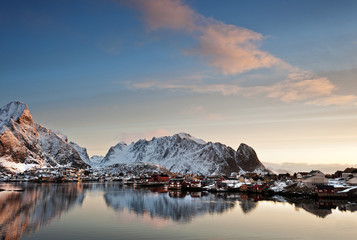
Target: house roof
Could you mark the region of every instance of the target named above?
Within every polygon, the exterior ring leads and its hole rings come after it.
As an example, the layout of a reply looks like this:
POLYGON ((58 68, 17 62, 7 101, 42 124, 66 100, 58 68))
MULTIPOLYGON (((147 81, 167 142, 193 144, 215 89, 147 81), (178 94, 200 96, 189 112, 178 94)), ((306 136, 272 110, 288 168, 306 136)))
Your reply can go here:
POLYGON ((347 168, 342 172, 345 173, 357 173, 357 168, 347 168))

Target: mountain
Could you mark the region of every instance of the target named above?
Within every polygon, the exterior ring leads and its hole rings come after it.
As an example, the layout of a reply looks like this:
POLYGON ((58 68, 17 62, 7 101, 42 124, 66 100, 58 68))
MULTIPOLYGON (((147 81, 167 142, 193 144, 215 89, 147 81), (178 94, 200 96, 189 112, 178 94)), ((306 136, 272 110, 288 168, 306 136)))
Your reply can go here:
POLYGON ((103 160, 104 156, 92 155, 94 156, 90 157, 90 161, 92 164, 95 163, 99 163, 103 160))
POLYGON ((60 166, 87 167, 89 165, 83 161, 77 150, 68 143, 67 137, 65 137, 52 131, 41 125, 34 123, 27 105, 21 102, 11 102, 0 109, 0 166, 11 172, 23 171, 30 167, 39 166, 60 166))
POLYGON ((108 166, 119 163, 125 163, 127 164, 141 162, 145 162, 159 165, 167 169, 172 172, 201 174, 205 175, 218 174, 229 174, 232 172, 257 172, 266 171, 265 167, 259 160, 254 150, 246 144, 241 144, 237 151, 223 144, 219 143, 206 142, 200 139, 195 138, 187 133, 181 133, 171 136, 155 138, 149 141, 143 139, 129 145, 121 142, 110 148, 108 152, 101 162, 102 166, 108 166))
POLYGON ((87 149, 83 147, 81 147, 77 144, 73 142, 69 142, 69 143, 78 153, 83 161, 88 164, 91 165, 91 161, 87 152, 87 149))

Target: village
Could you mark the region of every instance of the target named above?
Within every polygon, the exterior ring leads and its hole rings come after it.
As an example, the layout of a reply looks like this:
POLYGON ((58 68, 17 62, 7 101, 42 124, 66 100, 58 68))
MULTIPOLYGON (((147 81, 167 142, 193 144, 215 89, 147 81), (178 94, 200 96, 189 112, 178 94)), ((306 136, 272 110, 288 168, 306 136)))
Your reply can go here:
POLYGON ((337 171, 333 174, 325 174, 318 170, 313 170, 309 172, 299 172, 292 174, 287 173, 283 174, 276 174, 268 172, 262 173, 249 173, 239 174, 234 172, 229 176, 222 175, 214 176, 207 176, 188 174, 185 175, 168 172, 153 171, 139 174, 137 173, 113 171, 98 169, 78 169, 70 167, 47 167, 27 170, 21 173, 13 174, 5 172, 0 172, 0 182, 38 182, 40 183, 53 182, 59 183, 64 182, 95 182, 116 181, 124 185, 132 185, 136 187, 164 187, 172 191, 197 191, 220 192, 238 192, 281 195, 332 198, 357 198, 357 168, 348 168, 343 171, 337 171))

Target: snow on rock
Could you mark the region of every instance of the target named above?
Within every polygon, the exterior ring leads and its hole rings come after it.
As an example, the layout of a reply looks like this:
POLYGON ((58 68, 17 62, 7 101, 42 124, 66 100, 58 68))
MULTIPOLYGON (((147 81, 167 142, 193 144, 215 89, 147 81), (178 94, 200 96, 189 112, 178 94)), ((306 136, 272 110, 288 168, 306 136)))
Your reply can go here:
POLYGON ((93 163, 99 163, 103 160, 104 156, 92 155, 94 156, 90 157, 90 162, 93 163))
POLYGON ((329 179, 328 181, 328 185, 333 186, 336 188, 343 188, 348 186, 348 185, 345 181, 344 179, 338 178, 336 179, 329 179))
POLYGON ((87 152, 87 149, 83 147, 81 147, 77 144, 73 142, 68 143, 77 151, 81 158, 84 162, 90 165, 91 163, 90 159, 87 152))
POLYGON ((39 136, 38 139, 41 146, 46 155, 47 159, 50 163, 54 163, 58 165, 64 165, 76 167, 86 167, 89 165, 84 162, 79 154, 74 147, 69 144, 60 136, 39 124, 36 124, 36 128, 39 136))
POLYGON ((183 133, 182 132, 177 134, 177 135, 183 139, 188 139, 193 141, 197 143, 203 145, 207 143, 204 140, 196 138, 190 135, 191 134, 183 133))
POLYGON ((23 172, 27 170, 33 169, 37 166, 39 166, 38 164, 34 164, 18 163, 12 162, 7 160, 9 159, 1 157, 0 158, 0 166, 7 169, 10 172, 16 173, 17 172, 23 172))
POLYGON ((13 171, 15 169, 21 171, 27 167, 20 164, 31 165, 45 166, 48 165, 55 166, 62 164, 77 166, 86 166, 75 149, 68 144, 62 137, 42 126, 35 124, 28 108, 26 104, 19 102, 11 102, 0 109, 0 157, 2 160, 0 163, 0 167, 13 171))
POLYGON ((271 190, 275 192, 280 192, 284 191, 284 189, 289 185, 285 182, 281 181, 275 181, 273 185, 273 186, 270 187, 271 190))
MULTIPOLYGON (((225 174, 229 175, 232 172, 237 172, 241 171, 243 167, 236 163, 241 160, 236 156, 236 152, 231 148, 223 144, 219 143, 206 142, 202 140, 195 138, 188 134, 184 133, 181 133, 171 136, 155 138, 149 141, 143 139, 129 145, 122 142, 110 148, 108 152, 101 162, 104 167, 118 163, 127 163, 144 162, 157 164, 167 169, 172 172, 201 174, 205 175, 220 174, 225 174)), ((257 168, 264 168, 255 155, 254 163, 249 165, 249 169, 245 169, 254 171, 253 164, 257 164, 257 168)), ((250 159, 248 155, 248 160, 250 159)))
POLYGON ((2 133, 1 129, 2 131, 3 126, 11 122, 11 120, 16 122, 18 121, 25 110, 26 108, 27 110, 27 105, 21 102, 12 102, 0 109, 0 134, 2 133))

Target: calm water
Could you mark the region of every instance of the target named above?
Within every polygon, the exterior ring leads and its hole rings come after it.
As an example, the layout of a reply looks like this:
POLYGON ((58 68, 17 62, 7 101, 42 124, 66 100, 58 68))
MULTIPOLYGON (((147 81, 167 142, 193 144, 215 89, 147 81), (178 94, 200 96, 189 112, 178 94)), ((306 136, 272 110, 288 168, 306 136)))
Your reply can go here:
POLYGON ((181 193, 173 192, 168 192, 163 189, 135 189, 131 187, 124 187, 116 183, 70 183, 66 184, 0 184, 0 188, 10 189, 25 189, 21 192, 11 191, 0 191, 0 229, 1 239, 100 239, 243 239, 356 239, 357 233, 357 204, 345 201, 286 200, 280 197, 264 199, 260 196, 250 196, 239 194, 181 193))

